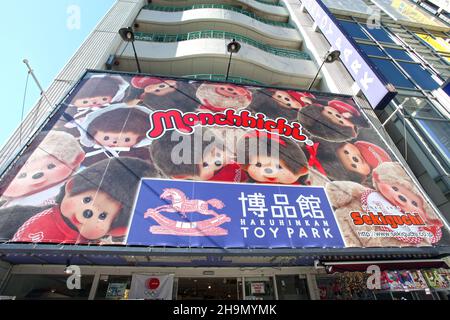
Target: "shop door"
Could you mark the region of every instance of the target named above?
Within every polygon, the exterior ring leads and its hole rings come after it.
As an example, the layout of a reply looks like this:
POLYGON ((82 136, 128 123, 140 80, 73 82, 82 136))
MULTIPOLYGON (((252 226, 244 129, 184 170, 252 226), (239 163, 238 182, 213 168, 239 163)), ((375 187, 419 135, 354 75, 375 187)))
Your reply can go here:
POLYGON ((178 283, 177 300, 238 300, 239 291, 238 284, 238 280, 235 278, 178 278, 178 283))
POLYGON ((245 277, 245 300, 273 300, 275 299, 273 279, 272 277, 245 277))
POLYGON ((302 279, 297 275, 277 275, 276 278, 278 297, 279 300, 310 300, 309 295, 307 287, 306 279, 302 279))

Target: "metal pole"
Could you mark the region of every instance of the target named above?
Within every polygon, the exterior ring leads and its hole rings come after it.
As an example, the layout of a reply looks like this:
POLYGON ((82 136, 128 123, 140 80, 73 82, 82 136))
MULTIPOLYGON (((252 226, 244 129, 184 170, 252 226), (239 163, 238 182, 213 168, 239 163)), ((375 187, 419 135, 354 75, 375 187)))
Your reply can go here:
POLYGON ((324 59, 317 72, 313 80, 310 84, 308 88, 308 91, 311 90, 311 89, 317 78, 323 66, 326 61, 326 59, 324 59))
POLYGON ((40 93, 45 99, 51 108, 52 105, 44 92, 44 90, 36 77, 33 70, 30 65, 28 60, 26 59, 23 60, 23 61, 26 65, 29 71, 29 72, 32 76, 38 87, 40 91, 40 93))
POLYGON ((230 55, 230 56, 228 64, 227 72, 226 77, 226 81, 228 81, 228 79, 230 68, 232 56, 233 52, 231 50, 230 55))
POLYGON ((388 117, 382 125, 382 127, 386 127, 385 126, 392 118, 396 113, 402 109, 404 104, 408 101, 409 101, 410 98, 405 98, 405 99, 400 105, 396 105, 396 104, 397 103, 393 102, 396 106, 396 110, 388 117))
POLYGON ((132 42, 132 45, 134 53, 137 66, 139 74, 140 73, 142 73, 141 70, 140 64, 138 58, 136 50, 134 43, 134 41, 130 41, 132 42))

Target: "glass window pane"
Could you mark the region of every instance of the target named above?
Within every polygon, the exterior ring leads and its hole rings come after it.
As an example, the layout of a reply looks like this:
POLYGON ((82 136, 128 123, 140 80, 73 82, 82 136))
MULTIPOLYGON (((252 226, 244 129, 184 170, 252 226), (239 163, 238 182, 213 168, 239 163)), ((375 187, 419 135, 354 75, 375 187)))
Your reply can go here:
POLYGON ((374 29, 366 28, 367 32, 371 34, 377 41, 395 44, 396 43, 393 39, 391 35, 382 28, 376 29, 377 28, 374 29))
POLYGON ((340 22, 343 27, 350 35, 351 36, 356 38, 369 39, 368 36, 367 36, 359 25, 355 23, 344 21, 340 21, 340 22))
POLYGON ((242 289, 242 283, 235 278, 178 278, 177 300, 238 300, 238 289, 242 289), (237 287, 239 283, 241 288, 237 287))
POLYGON ((274 300, 274 294, 273 281, 272 277, 245 277, 245 291, 246 295, 245 300, 274 300))
POLYGON ((383 57, 386 57, 386 54, 379 48, 377 46, 364 44, 358 44, 358 45, 367 55, 371 55, 383 57))
POLYGON ((432 141, 435 146, 440 152, 444 157, 446 159, 450 159, 450 122, 431 120, 415 119, 415 122, 421 127, 423 131, 425 131, 429 137, 429 140, 432 141))
POLYGON ((104 300, 116 300, 127 299, 128 293, 130 289, 132 277, 130 276, 113 276, 101 275, 96 294, 95 299, 104 300))
POLYGON ((279 300, 309 300, 309 296, 307 288, 306 279, 300 279, 298 275, 277 275, 276 278, 277 285, 278 295, 279 300))
POLYGON ((414 117, 421 117, 434 119, 441 120, 445 118, 440 114, 432 103, 428 99, 419 97, 414 97, 398 95, 395 99, 397 103, 402 105, 409 114, 414 117))
POLYGON ((381 73, 395 86, 407 88, 415 89, 415 86, 391 61, 383 59, 370 58, 375 64, 378 68, 381 73))
POLYGON ((90 291, 93 281, 93 276, 81 276, 81 290, 71 290, 67 288, 67 283, 68 276, 50 275, 21 275, 19 274, 11 276, 5 289, 2 293, 2 295, 9 296, 14 296, 18 299, 47 300, 64 299, 70 299, 87 300, 89 296, 90 291))
POLYGON ((411 61, 414 61, 409 54, 409 53, 403 50, 401 50, 390 48, 385 48, 385 49, 389 55, 390 55, 395 59, 399 59, 411 61))
POLYGON ((439 84, 433 79, 431 74, 427 71, 421 65, 413 63, 399 62, 399 63, 405 70, 410 76, 412 78, 416 81, 422 89, 429 90, 434 90, 438 88, 439 88, 439 84))

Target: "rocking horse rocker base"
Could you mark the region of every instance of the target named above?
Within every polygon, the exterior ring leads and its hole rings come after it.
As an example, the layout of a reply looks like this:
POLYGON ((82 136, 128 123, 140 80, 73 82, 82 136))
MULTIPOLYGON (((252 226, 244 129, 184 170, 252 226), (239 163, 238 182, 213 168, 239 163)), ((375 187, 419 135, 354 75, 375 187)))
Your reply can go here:
POLYGON ((172 203, 164 205, 155 208, 151 208, 146 211, 143 218, 153 218, 159 225, 150 227, 149 231, 153 234, 189 236, 221 236, 229 234, 227 230, 218 226, 231 221, 231 218, 224 214, 220 214, 209 208, 221 209, 225 206, 223 202, 217 199, 201 200, 197 199, 193 200, 188 199, 182 190, 172 188, 168 188, 163 190, 160 198, 172 203), (183 222, 170 219, 159 212, 176 213, 186 218, 186 213, 196 213, 213 217, 209 219, 196 222, 183 222))
POLYGON ((158 226, 151 226, 149 230, 152 234, 170 235, 187 236, 223 236, 228 234, 228 230, 218 227, 223 224, 230 221, 230 219, 227 215, 221 214, 216 217, 198 222, 184 222, 172 220, 160 214, 159 212, 153 211, 148 215, 152 218, 160 225, 158 226))

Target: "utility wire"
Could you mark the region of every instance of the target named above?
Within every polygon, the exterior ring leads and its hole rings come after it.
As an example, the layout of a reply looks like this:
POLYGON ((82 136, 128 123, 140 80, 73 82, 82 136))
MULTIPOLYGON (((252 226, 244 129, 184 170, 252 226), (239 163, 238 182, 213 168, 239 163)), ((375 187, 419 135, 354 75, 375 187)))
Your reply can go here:
POLYGON ((23 122, 25 106, 27 94, 28 88, 29 78, 31 73, 29 70, 27 74, 26 81, 24 91, 22 106, 21 115, 20 129, 19 134, 20 146, 22 146, 22 134, 23 122))

